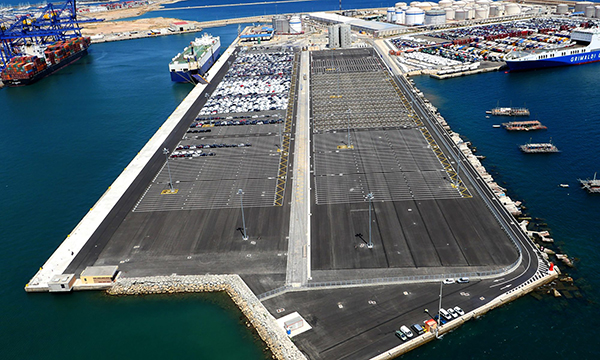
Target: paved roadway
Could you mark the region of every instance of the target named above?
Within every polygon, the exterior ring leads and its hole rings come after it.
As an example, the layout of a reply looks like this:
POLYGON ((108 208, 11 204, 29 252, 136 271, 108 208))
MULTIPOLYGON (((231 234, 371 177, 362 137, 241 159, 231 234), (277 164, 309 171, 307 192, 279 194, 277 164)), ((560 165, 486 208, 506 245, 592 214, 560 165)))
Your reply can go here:
POLYGON ((309 109, 310 105, 309 82, 309 51, 302 51, 300 59, 299 83, 297 108, 294 156, 292 202, 290 220, 290 231, 288 247, 288 259, 286 273, 286 285, 297 287, 305 284, 310 276, 310 192, 309 186, 310 160, 310 136, 309 109))

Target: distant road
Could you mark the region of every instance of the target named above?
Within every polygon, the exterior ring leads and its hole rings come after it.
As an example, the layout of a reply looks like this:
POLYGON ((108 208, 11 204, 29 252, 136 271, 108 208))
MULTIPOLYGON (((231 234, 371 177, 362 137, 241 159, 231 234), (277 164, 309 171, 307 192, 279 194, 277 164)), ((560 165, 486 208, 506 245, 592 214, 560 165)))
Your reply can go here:
POLYGON ((265 5, 270 4, 291 3, 304 2, 313 1, 317 0, 279 0, 277 1, 264 1, 248 3, 224 4, 209 5, 197 6, 179 7, 175 8, 163 8, 157 11, 167 11, 178 10, 195 9, 207 8, 230 7, 244 6, 255 5, 265 5))

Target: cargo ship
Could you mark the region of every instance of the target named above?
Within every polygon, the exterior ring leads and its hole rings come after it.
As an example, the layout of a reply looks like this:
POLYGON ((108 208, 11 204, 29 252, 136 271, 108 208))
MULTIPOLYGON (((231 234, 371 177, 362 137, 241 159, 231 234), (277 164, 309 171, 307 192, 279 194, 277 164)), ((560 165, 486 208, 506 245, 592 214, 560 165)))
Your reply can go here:
POLYGON ((528 116, 531 114, 530 113, 529 109, 525 108, 502 107, 497 107, 490 110, 486 111, 487 114, 490 114, 496 116, 528 116))
POLYGON ((572 65, 576 65, 600 61, 600 28, 579 28, 571 31, 571 42, 565 46, 558 47, 547 49, 539 49, 528 51, 512 51, 505 56, 505 60, 508 66, 510 71, 518 71, 572 65))
POLYGON ((550 142, 548 143, 529 143, 524 145, 520 145, 519 147, 522 152, 527 153, 555 153, 560 152, 556 146, 550 142))
POLYGON ((28 49, 35 55, 16 56, 10 59, 0 74, 0 78, 5 85, 12 87, 29 85, 61 69, 79 59, 87 54, 90 41, 90 37, 76 37, 70 39, 58 41, 49 45, 43 46, 36 45, 28 49))
POLYGON ((519 121, 504 123, 501 124, 506 130, 511 131, 523 131, 544 130, 548 128, 541 124, 541 122, 537 120, 533 120, 531 121, 519 121))
POLYGON ((584 189, 589 193, 600 193, 600 180, 596 180, 596 174, 595 172, 593 180, 588 179, 582 180, 583 179, 578 179, 583 189, 584 189))
POLYGON ((184 49, 184 51, 173 58, 169 65, 171 80, 175 82, 190 82, 195 83, 199 82, 206 83, 206 81, 203 77, 218 58, 220 54, 220 37, 204 34, 203 36, 192 41, 189 46, 184 49))

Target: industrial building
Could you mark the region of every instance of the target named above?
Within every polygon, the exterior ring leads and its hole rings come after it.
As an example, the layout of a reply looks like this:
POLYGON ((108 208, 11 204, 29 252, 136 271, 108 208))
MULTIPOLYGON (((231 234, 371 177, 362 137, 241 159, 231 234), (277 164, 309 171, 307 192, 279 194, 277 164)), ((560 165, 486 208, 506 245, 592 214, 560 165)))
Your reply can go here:
POLYGON ((346 24, 339 25, 332 25, 328 26, 328 40, 329 48, 347 48, 351 47, 352 42, 351 35, 351 30, 350 25, 346 24))
POLYGON ((57 274, 52 277, 48 283, 49 292, 67 292, 71 291, 76 280, 75 274, 57 274))
POLYGON ((81 273, 80 277, 82 284, 103 284, 110 283, 114 281, 118 272, 118 266, 114 265, 115 266, 89 266, 84 269, 81 273))
POLYGON ((344 16, 333 13, 318 12, 308 14, 311 19, 318 22, 329 25, 344 24, 349 25, 352 31, 361 31, 372 35, 375 37, 390 36, 402 33, 406 27, 403 26, 374 21, 368 21, 344 16))
POLYGON ((179 21, 173 23, 169 26, 169 30, 173 32, 182 31, 188 31, 196 29, 195 25, 190 23, 186 21, 179 21))

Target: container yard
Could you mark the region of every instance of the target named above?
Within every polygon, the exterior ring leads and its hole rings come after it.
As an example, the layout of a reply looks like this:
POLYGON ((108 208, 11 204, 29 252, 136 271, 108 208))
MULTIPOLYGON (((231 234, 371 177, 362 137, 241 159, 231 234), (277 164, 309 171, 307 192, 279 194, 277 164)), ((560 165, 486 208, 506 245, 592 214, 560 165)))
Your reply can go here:
POLYGON ((440 78, 450 77, 457 74, 477 73, 473 70, 497 70, 505 66, 505 60, 509 55, 532 51, 539 52, 551 50, 559 46, 575 47, 577 42, 571 39, 571 31, 576 28, 588 28, 595 25, 590 20, 578 18, 539 17, 529 19, 440 30, 419 32, 412 34, 389 39, 390 54, 396 56, 396 61, 405 72, 426 72, 440 78))

